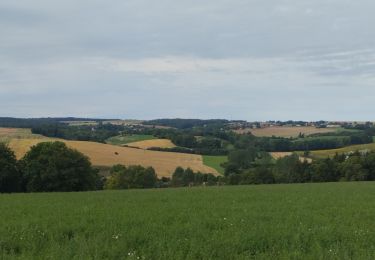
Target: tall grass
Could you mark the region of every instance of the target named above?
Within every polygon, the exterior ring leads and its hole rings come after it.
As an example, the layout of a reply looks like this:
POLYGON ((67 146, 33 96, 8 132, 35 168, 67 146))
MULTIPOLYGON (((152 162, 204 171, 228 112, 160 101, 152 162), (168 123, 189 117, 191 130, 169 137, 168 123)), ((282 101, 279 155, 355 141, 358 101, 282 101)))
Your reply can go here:
POLYGON ((375 255, 375 183, 328 183, 318 184, 252 186, 154 190, 140 190, 104 192, 0 195, 0 259, 16 258, 21 259, 253 259, 374 259, 375 255))

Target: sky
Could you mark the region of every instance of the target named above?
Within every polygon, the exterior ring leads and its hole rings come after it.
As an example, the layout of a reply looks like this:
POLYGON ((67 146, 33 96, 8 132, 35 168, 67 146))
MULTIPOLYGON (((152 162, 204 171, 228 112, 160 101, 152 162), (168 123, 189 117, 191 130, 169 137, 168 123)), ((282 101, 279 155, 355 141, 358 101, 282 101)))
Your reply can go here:
POLYGON ((374 0, 132 0, 0 0, 0 116, 27 117, 50 117, 65 116, 132 119, 178 118, 219 118, 254 121, 277 120, 375 120, 375 31, 374 0))

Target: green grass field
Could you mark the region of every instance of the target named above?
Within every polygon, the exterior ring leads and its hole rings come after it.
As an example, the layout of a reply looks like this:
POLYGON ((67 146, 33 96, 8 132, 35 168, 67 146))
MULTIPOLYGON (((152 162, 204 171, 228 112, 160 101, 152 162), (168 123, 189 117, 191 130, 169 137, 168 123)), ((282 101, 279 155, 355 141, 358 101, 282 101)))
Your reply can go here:
POLYGON ((60 193, 0 195, 0 259, 375 259, 375 183, 328 183, 324 184, 279 185, 150 190, 113 191, 81 193, 60 193))
POLYGON ((117 145, 124 145, 129 143, 141 141, 157 139, 154 136, 150 135, 129 135, 123 136, 119 135, 121 136, 117 136, 110 138, 106 141, 108 144, 117 145))
POLYGON ((211 156, 203 155, 203 163, 208 166, 213 168, 219 172, 220 174, 224 174, 224 168, 220 165, 228 161, 228 157, 226 156, 211 156))

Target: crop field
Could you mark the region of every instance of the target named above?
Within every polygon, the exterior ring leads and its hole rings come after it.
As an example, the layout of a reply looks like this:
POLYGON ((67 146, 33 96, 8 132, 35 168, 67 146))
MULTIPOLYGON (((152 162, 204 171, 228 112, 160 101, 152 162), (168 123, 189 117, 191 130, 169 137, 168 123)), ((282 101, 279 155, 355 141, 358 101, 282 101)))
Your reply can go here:
POLYGON ((228 161, 228 157, 226 156, 212 156, 204 155, 203 158, 203 163, 208 166, 214 168, 215 170, 221 174, 224 174, 224 167, 220 166, 224 163, 228 161))
POLYGON ((248 129, 238 130, 235 132, 242 134, 251 132, 254 135, 260 137, 270 137, 274 136, 281 137, 297 137, 301 133, 307 135, 315 134, 320 133, 327 133, 339 131, 342 129, 340 128, 327 128, 305 127, 266 127, 268 128, 252 129, 248 129))
POLYGON ((340 154, 353 152, 358 151, 375 151, 375 143, 369 143, 371 144, 354 145, 341 148, 337 149, 325 150, 311 151, 311 153, 310 153, 313 158, 320 158, 333 157, 336 153, 340 154))
MULTIPOLYGON (((140 165, 146 167, 153 166, 159 177, 165 176, 169 177, 179 165, 184 168, 189 167, 195 171, 200 171, 206 173, 219 174, 214 168, 204 165, 202 156, 198 155, 166 152, 153 151, 138 149, 117 146, 92 142, 59 140, 66 143, 70 147, 78 150, 90 158, 94 166, 108 166, 110 167, 116 164, 133 165, 140 165)), ((55 139, 12 139, 9 143, 10 148, 16 153, 17 158, 22 158, 31 146, 43 141, 51 141, 55 139)))
POLYGON ((121 136, 116 136, 108 139, 106 142, 109 144, 116 145, 120 145, 120 146, 131 143, 143 141, 147 140, 151 140, 156 139, 154 136, 150 135, 124 135, 126 136, 119 135, 121 136))
POLYGON ((9 128, 0 128, 0 142, 3 142, 8 143, 13 139, 20 139, 24 138, 33 139, 39 139, 43 138, 43 136, 32 134, 30 129, 9 128))
POLYGON ((143 149, 146 149, 154 147, 163 148, 170 148, 177 147, 170 140, 166 139, 151 139, 153 140, 149 140, 134 142, 126 144, 131 147, 135 147, 143 149))
POLYGON ((0 195, 0 258, 33 259, 282 259, 375 259, 375 208, 374 204, 375 190, 375 183, 327 183, 325 184, 309 184, 191 188, 156 190, 109 191, 82 193, 47 193, 0 195))

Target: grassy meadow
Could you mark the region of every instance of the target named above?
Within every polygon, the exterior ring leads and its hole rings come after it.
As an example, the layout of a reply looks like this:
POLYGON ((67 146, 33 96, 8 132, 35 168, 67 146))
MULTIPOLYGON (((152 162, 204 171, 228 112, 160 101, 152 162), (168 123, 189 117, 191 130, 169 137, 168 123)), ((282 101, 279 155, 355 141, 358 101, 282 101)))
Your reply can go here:
POLYGON ((318 184, 216 187, 181 189, 111 191, 80 193, 48 193, 0 195, 0 259, 7 259, 375 259, 375 203, 375 183, 328 183, 318 184))
POLYGON ((119 135, 121 136, 116 136, 108 139, 107 142, 108 144, 115 145, 123 145, 131 143, 143 141, 156 139, 157 138, 151 135, 123 135, 125 136, 119 135))
POLYGON ((210 167, 216 170, 218 173, 223 174, 224 174, 224 167, 221 166, 222 164, 228 161, 228 157, 226 156, 213 156, 203 155, 203 162, 205 165, 210 167))

